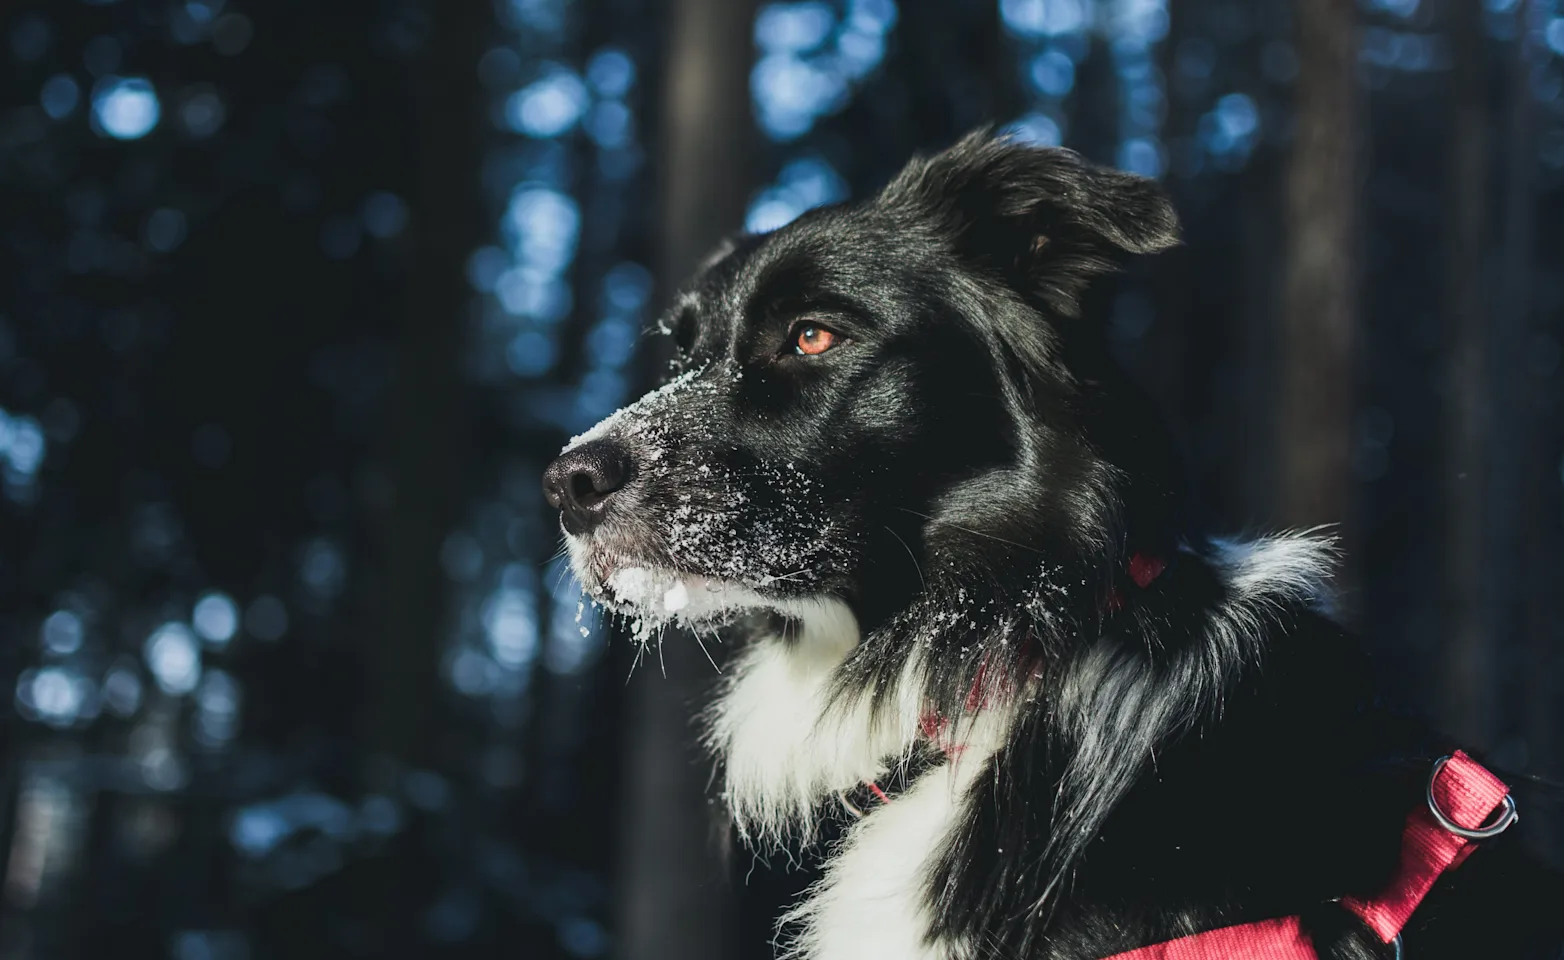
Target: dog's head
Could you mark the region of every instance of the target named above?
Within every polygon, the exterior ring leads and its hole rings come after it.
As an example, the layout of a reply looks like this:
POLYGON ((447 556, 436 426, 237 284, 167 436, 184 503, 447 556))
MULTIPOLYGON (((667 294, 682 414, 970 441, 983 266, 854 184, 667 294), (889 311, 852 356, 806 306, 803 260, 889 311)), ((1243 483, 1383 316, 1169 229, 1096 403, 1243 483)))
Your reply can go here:
POLYGON ((614 609, 653 620, 719 618, 757 607, 792 613, 822 596, 844 601, 866 631, 930 596, 958 611, 973 578, 1020 599, 1050 570, 1061 594, 1099 592, 1104 583, 1075 583, 1144 539, 1170 537, 1170 504, 1177 486, 1166 442, 1148 408, 1116 373, 1101 320, 1082 315, 1081 296, 1092 279, 1112 270, 1126 255, 1161 250, 1176 243, 1177 218, 1155 183, 1086 164, 1075 154, 973 135, 933 158, 916 160, 868 202, 815 210, 776 232, 732 240, 678 293, 659 327, 676 341, 675 374, 664 386, 575 439, 545 472, 545 494, 561 512, 574 569, 590 594, 614 609))

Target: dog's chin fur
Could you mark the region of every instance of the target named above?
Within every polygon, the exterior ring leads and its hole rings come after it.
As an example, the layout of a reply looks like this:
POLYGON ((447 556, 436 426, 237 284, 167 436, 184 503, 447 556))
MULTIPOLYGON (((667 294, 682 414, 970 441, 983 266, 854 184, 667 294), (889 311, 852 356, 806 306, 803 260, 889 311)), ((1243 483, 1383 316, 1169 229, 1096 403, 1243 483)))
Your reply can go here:
MULTIPOLYGON (((878 196, 856 207, 815 211, 770 236, 736 238, 704 266, 659 326, 677 339, 676 375, 664 386, 571 442, 564 457, 616 465, 617 485, 593 503, 597 519, 566 539, 573 567, 591 597, 629 620, 642 643, 669 625, 730 632, 734 652, 704 719, 705 743, 720 765, 720 792, 740 839, 756 850, 799 849, 820 836, 823 817, 841 817, 846 836, 822 850, 824 875, 781 922, 786 951, 801 960, 1091 960, 1202 930, 1270 917, 1300 914, 1321 958, 1372 960, 1390 949, 1334 902, 1380 891, 1397 863, 1402 824, 1419 799, 1429 760, 1452 747, 1379 709, 1360 647, 1331 618, 1332 541, 1312 531, 1234 541, 1213 538, 1191 519, 1174 444, 1114 362, 1103 325, 1084 315, 1082 291, 1130 254, 1154 253, 1177 243, 1177 217, 1150 181, 1092 167, 1070 153, 1022 147, 978 135, 909 168, 878 196), (857 820, 847 818, 845 792, 885 782, 906 790, 857 820), (788 349, 803 328, 829 328, 839 345, 816 357, 788 349)), ((1459 885, 1441 884, 1406 932, 1408 957, 1520 956, 1524 945, 1558 944, 1560 917, 1519 910, 1524 900, 1564 902, 1564 882, 1496 842, 1461 868, 1459 885)))

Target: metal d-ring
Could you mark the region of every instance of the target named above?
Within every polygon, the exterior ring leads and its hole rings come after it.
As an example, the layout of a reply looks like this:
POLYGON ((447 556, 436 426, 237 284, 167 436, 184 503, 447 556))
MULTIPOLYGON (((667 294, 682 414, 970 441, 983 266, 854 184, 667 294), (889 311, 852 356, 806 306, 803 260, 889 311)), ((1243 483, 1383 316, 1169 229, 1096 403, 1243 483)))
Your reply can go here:
POLYGON ((1447 816, 1440 807, 1434 795, 1434 784, 1445 764, 1451 760, 1453 756, 1444 756, 1435 762, 1429 779, 1426 794, 1427 804, 1431 813, 1441 826, 1448 831, 1469 840, 1485 840, 1499 835, 1509 828, 1518 818, 1517 808, 1513 797, 1507 793, 1502 800, 1503 809, 1492 824, 1474 829, 1462 827, 1447 816))
POLYGON ((1403 960, 1403 944, 1401 934, 1398 932, 1391 943, 1395 946, 1394 960, 1403 960))

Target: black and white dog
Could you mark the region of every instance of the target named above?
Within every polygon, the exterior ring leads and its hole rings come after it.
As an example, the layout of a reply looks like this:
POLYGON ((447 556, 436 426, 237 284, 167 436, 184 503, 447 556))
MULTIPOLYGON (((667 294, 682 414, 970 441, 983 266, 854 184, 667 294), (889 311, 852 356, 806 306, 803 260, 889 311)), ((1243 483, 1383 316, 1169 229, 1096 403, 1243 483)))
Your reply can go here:
MULTIPOLYGON (((789 955, 815 960, 1099 958, 1219 928, 1290 916, 1320 958, 1558 956, 1564 885, 1513 850, 1513 831, 1441 877, 1395 941, 1343 905, 1376 894, 1405 874, 1403 833, 1423 801, 1441 745, 1377 711, 1358 645, 1329 618, 1330 541, 1306 534, 1221 542, 1191 527, 1175 448, 1151 406, 1114 364, 1102 320, 1083 314, 1082 293, 1127 258, 1177 244, 1177 217, 1154 182, 1087 164, 1069 151, 1036 149, 979 134, 908 168, 869 202, 812 211, 778 232, 730 241, 677 296, 660 326, 677 344, 674 374, 665 385, 573 441, 545 473, 545 493, 561 514, 573 568, 593 598, 634 620, 642 641, 670 622, 727 634, 740 645, 707 720, 707 742, 720 764, 722 795, 742 838, 758 847, 810 839, 827 816, 850 823, 827 857, 823 878, 781 924, 789 955)), ((1228 949, 1170 956, 1290 956, 1228 949)))

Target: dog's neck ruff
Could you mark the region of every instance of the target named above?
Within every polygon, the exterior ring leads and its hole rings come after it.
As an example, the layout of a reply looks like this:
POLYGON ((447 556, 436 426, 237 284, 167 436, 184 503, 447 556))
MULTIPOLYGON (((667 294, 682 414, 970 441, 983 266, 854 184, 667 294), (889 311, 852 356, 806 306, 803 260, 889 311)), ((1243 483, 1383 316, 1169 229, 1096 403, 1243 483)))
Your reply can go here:
MULTIPOLYGON (((1461 751, 1436 763, 1430 776, 1425 805, 1419 806, 1406 818, 1399 866, 1388 887, 1372 898, 1343 897, 1339 904, 1363 921, 1385 944, 1396 944, 1396 957, 1401 957, 1400 933, 1441 875, 1459 866, 1475 848, 1475 841, 1500 834, 1516 820, 1515 806, 1504 783, 1461 751)), ((1118 954, 1107 960, 1319 960, 1298 915, 1215 929, 1118 954)))
MULTIPOLYGON (((898 790, 867 779, 855 790, 838 792, 838 798, 845 811, 859 820, 875 807, 891 802, 898 790)), ((918 729, 940 756, 954 758, 962 752, 964 746, 952 735, 950 719, 935 712, 926 710, 919 714, 918 729)), ((1139 551, 1131 555, 1125 570, 1127 582, 1140 589, 1146 589, 1167 570, 1170 563, 1160 555, 1139 551)), ((965 709, 970 713, 989 707, 997 691, 1014 688, 1014 682, 991 683, 986 660, 980 664, 966 698, 965 709)), ((902 783, 912 783, 923 768, 938 761, 923 755, 912 755, 899 767, 902 783)), ((1103 606, 1104 613, 1113 613, 1123 608, 1127 602, 1120 584, 1113 584, 1103 606)))

